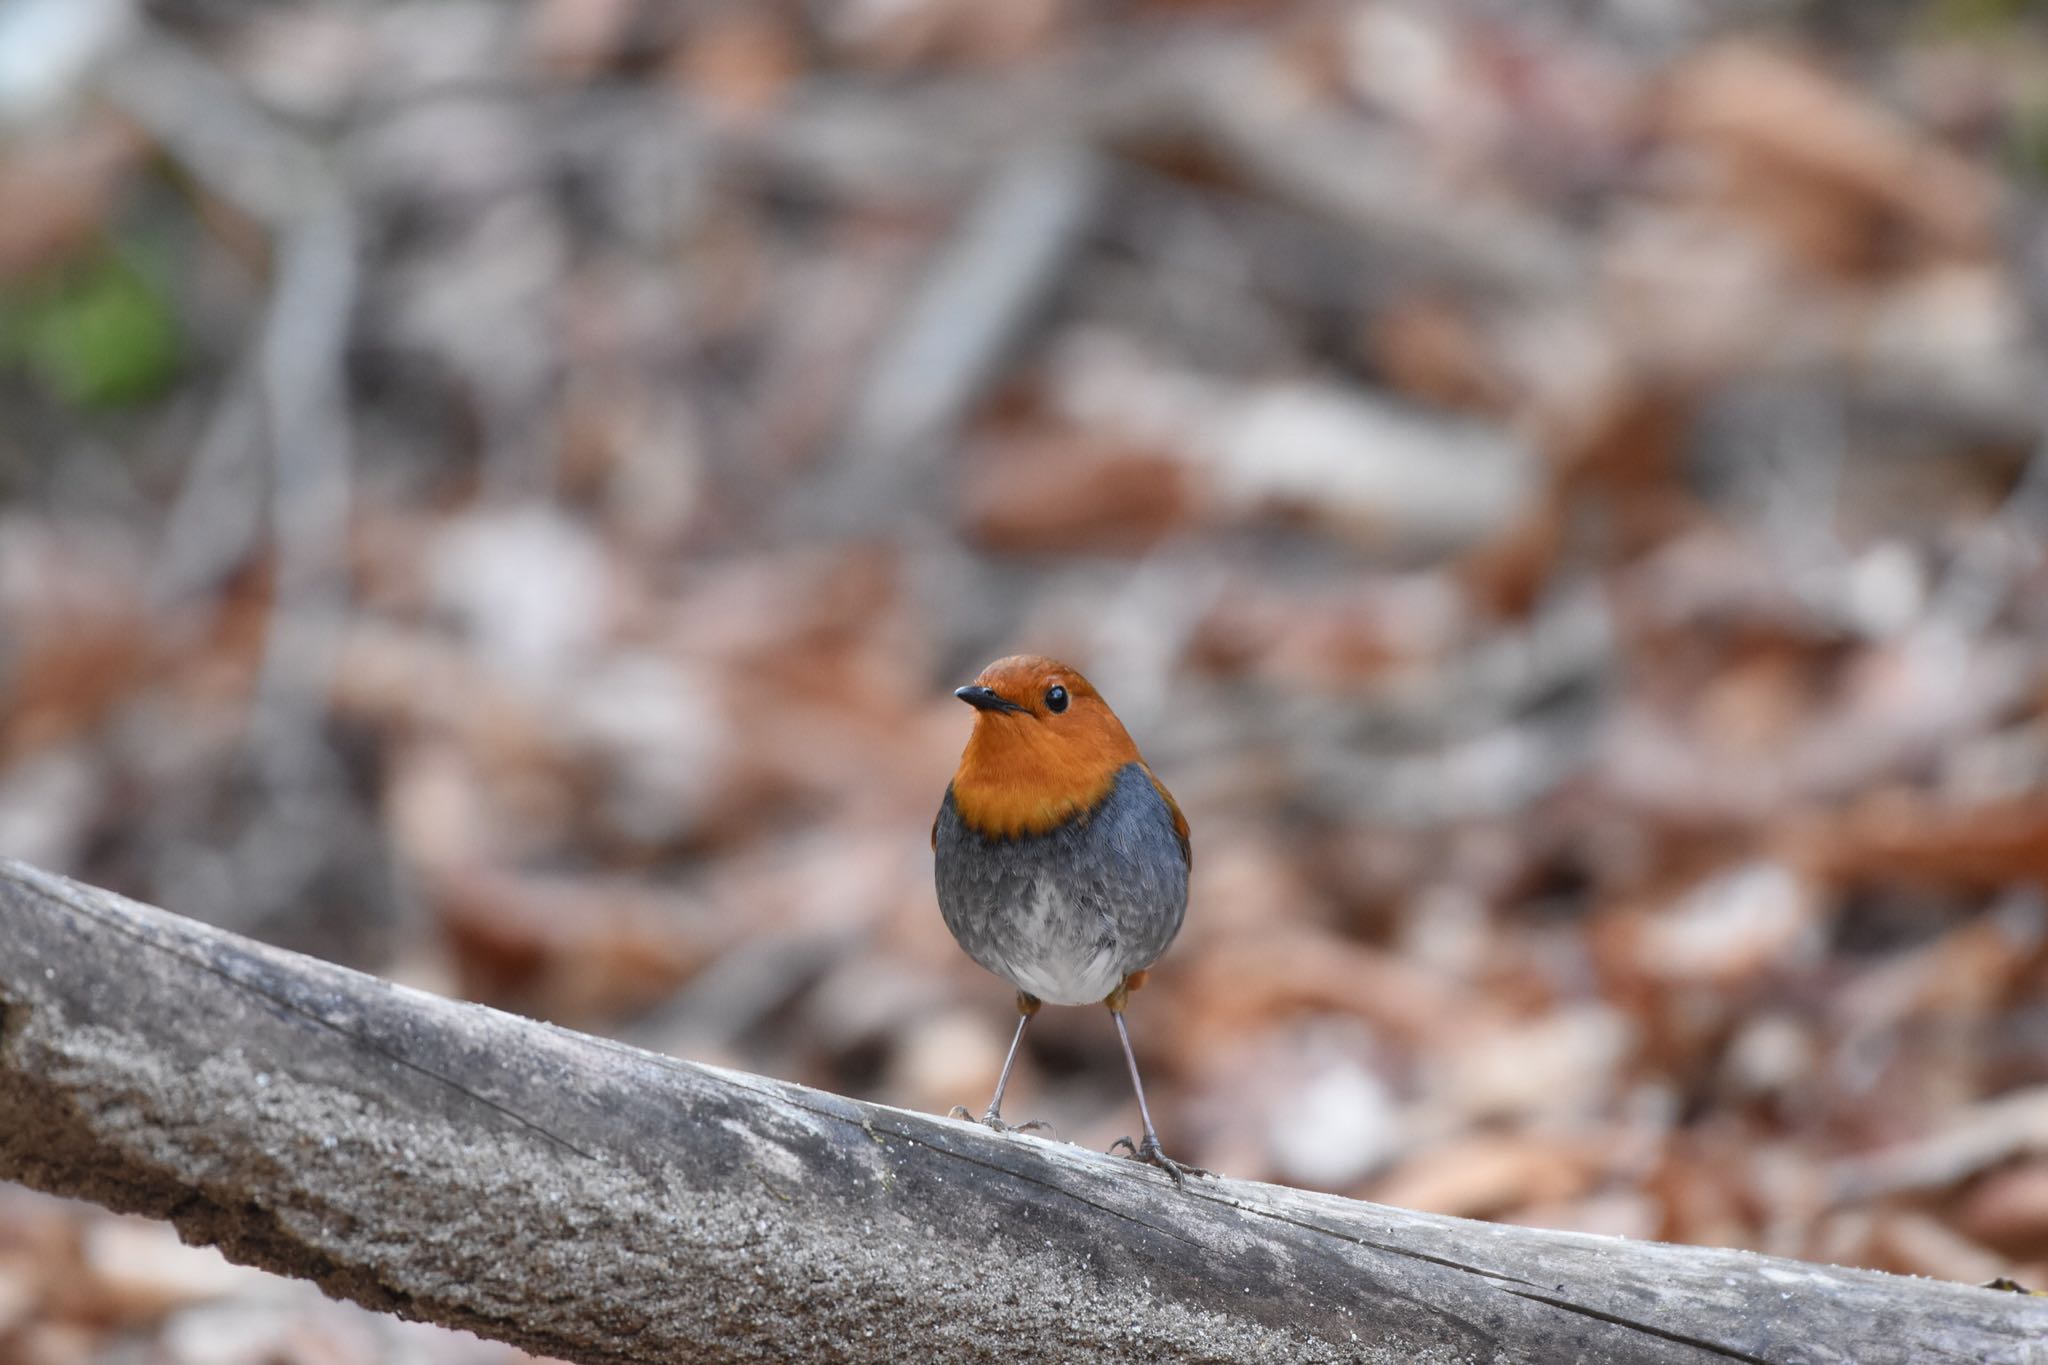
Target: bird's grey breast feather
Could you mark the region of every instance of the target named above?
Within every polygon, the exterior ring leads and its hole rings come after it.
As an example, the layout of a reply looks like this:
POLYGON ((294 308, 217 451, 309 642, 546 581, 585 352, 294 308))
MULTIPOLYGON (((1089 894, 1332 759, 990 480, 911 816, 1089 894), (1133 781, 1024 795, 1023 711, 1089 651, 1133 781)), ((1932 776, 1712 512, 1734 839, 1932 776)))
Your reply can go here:
POLYGON ((980 964, 1041 999, 1070 1005, 1100 1000, 1126 975, 1153 963, 1177 934, 1185 913, 1188 873, 1170 808, 1143 767, 1134 762, 1121 768, 1108 796, 1092 812, 1044 834, 992 839, 966 826, 949 788, 935 831, 937 894, 944 920, 964 950, 980 964))

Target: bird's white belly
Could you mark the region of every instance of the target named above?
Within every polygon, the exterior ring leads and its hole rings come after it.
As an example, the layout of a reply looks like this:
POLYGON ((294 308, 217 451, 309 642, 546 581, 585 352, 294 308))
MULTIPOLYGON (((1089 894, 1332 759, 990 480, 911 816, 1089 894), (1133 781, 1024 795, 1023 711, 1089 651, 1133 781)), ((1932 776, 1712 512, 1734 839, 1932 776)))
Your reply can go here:
POLYGON ((1103 941, 1099 933, 1077 933, 1076 913, 1049 879, 1036 882, 1031 895, 1015 912, 1017 922, 1006 936, 998 972, 1020 989, 1047 1003, 1066 1005, 1099 1003, 1119 984, 1123 976, 1117 944, 1103 941))

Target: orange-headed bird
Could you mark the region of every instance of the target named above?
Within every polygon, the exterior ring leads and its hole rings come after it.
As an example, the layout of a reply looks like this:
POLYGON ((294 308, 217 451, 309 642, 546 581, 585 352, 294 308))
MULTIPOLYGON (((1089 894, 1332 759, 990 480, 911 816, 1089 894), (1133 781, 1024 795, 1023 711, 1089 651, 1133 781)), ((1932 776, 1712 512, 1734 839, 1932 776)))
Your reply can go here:
POLYGON ((1180 1180, 1186 1169, 1163 1154, 1149 1113, 1123 1015, 1126 999, 1181 929, 1191 862, 1188 823, 1109 706, 1077 670, 1046 657, 1013 656, 992 663, 955 695, 976 709, 973 730, 933 826, 937 896, 944 921, 968 956, 1015 986, 1020 1019, 983 1122, 1004 1130, 999 1108, 1026 1027, 1042 1003, 1106 1005, 1118 1029, 1143 1123, 1142 1141, 1117 1143, 1180 1180))

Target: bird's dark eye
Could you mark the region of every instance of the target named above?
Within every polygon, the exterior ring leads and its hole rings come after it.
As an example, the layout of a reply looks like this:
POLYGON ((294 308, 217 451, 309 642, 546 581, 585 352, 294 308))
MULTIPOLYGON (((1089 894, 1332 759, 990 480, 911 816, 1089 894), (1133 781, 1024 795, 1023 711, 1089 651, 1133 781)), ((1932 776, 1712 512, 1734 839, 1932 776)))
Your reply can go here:
POLYGON ((1045 693, 1045 704, 1048 710, 1054 713, 1064 712, 1068 708, 1069 698, 1067 691, 1063 686, 1055 684, 1045 693))

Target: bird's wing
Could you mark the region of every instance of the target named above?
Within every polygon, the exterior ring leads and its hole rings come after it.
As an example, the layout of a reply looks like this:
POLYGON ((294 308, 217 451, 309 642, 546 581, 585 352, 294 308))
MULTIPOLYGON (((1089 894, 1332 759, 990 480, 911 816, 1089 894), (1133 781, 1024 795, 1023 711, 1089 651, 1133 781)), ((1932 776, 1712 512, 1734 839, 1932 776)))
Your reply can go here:
POLYGON ((1164 801, 1171 814, 1174 831, 1184 863, 1190 870, 1192 866, 1190 832, 1188 822, 1171 793, 1151 770, 1146 765, 1145 772, 1155 790, 1164 801))

